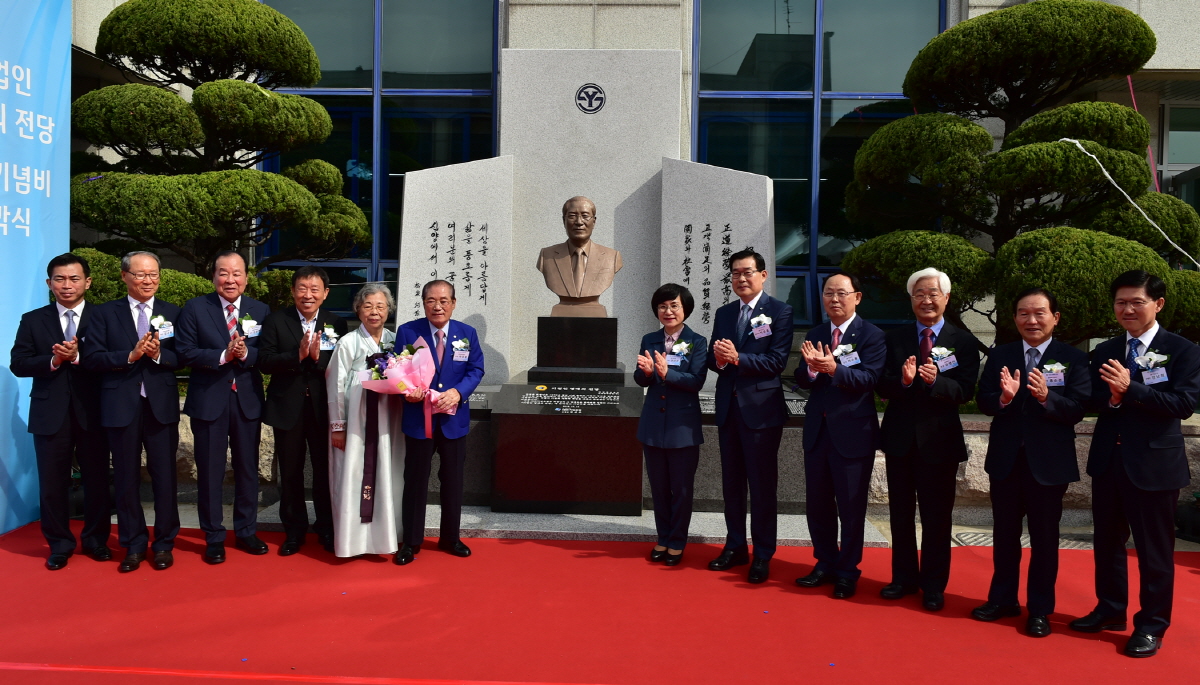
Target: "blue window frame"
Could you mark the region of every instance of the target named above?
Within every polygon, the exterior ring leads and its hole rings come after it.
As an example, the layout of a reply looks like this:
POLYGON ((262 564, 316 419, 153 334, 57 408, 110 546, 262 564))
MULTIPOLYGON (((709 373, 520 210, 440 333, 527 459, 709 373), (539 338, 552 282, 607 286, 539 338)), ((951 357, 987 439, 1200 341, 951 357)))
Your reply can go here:
MULTIPOLYGON (((349 0, 333 4, 323 0, 260 0, 292 18, 308 33, 324 65, 331 65, 316 88, 278 88, 323 102, 334 120, 334 133, 327 143, 265 161, 263 169, 275 171, 293 162, 315 157, 327 160, 347 173, 344 194, 361 207, 368 218, 374 239, 371 248, 340 259, 321 262, 338 286, 331 295, 331 307, 348 312, 353 293, 367 281, 395 281, 399 258, 400 220, 404 174, 414 170, 490 157, 496 155, 496 79, 498 59, 499 0, 447 0, 435 4, 416 0, 349 0), (425 49, 415 49, 409 44, 424 35, 430 40, 425 49), (362 44, 370 37, 370 54, 362 44)), ((276 235, 261 248, 260 256, 277 255, 286 236, 276 235)), ((309 262, 284 260, 273 266, 294 268, 309 262)))
MULTIPOLYGON (((852 177, 853 155, 870 133, 886 123, 912 113, 912 108, 900 90, 907 65, 925 43, 946 28, 946 0, 694 0, 692 61, 693 85, 692 158, 696 161, 768 175, 774 180, 776 211, 776 279, 778 295, 793 305, 796 326, 812 326, 824 318, 819 295, 825 277, 837 270, 841 257, 856 243, 844 215, 844 188, 852 177)), ((907 307, 870 292, 861 306, 878 321, 909 319, 907 307)))

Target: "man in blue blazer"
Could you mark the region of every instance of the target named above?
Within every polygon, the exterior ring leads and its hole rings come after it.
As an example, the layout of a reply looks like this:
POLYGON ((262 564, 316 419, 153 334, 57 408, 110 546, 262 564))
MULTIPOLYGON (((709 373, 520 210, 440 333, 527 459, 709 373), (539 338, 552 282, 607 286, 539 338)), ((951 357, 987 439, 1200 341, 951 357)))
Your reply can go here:
POLYGON ((178 445, 179 399, 174 372, 179 366, 175 348, 174 325, 180 318, 181 308, 155 297, 161 272, 159 258, 151 252, 131 252, 122 259, 121 274, 127 290, 127 296, 96 307, 96 315, 82 349, 84 366, 102 375, 101 398, 101 422, 107 432, 112 455, 119 542, 127 551, 118 571, 133 572, 146 557, 149 540, 140 494, 142 451, 144 447, 156 507, 152 566, 161 571, 173 565, 173 545, 180 526, 177 502, 177 480, 176 459, 178 445))
POLYGON ((944 592, 950 573, 952 517, 956 491, 958 464, 969 459, 958 409, 973 398, 979 371, 979 342, 970 332, 945 321, 944 313, 950 299, 951 281, 945 273, 929 267, 911 274, 906 285, 917 321, 915 326, 906 325, 890 330, 885 336, 889 354, 876 392, 888 402, 881 424, 880 438, 885 457, 892 534, 892 581, 879 592, 884 599, 898 599, 921 590, 924 609, 937 612, 944 608, 944 592), (915 523, 918 502, 922 527, 922 540, 918 557, 915 523))
POLYGON ((84 523, 81 539, 83 551, 99 562, 113 559, 106 542, 111 531, 107 440, 100 423, 99 398, 99 377, 80 365, 79 346, 89 331, 95 306, 85 303, 85 295, 91 284, 89 264, 77 255, 66 253, 49 260, 46 282, 55 302, 23 314, 11 352, 10 369, 15 377, 33 378, 27 431, 33 435, 33 445, 38 469, 41 530, 50 550, 45 566, 51 571, 63 569, 76 548, 77 540, 70 528, 69 496, 73 458, 78 462, 84 491, 84 523))
POLYGON ((213 282, 216 292, 189 300, 184 306, 177 328, 176 348, 181 364, 193 367, 183 412, 191 418, 198 476, 198 519, 207 541, 204 560, 211 564, 224 563, 226 530, 223 524, 222 491, 226 450, 230 450, 235 479, 234 526, 236 546, 252 554, 266 554, 269 548, 256 535, 258 496, 258 457, 264 399, 261 374, 257 366, 260 326, 270 312, 267 305, 244 295, 248 277, 245 259, 234 251, 221 252, 214 264, 213 282))
POLYGON ((1192 416, 1200 391, 1200 350, 1191 341, 1163 329, 1155 318, 1165 304, 1166 287, 1161 278, 1142 271, 1127 271, 1116 278, 1111 287, 1117 321, 1127 332, 1098 345, 1093 353, 1091 364, 1091 409, 1099 413, 1089 453, 1087 472, 1092 478, 1092 509, 1094 522, 1097 608, 1069 625, 1077 631, 1125 630, 1128 599, 1126 543, 1132 531, 1140 570, 1140 610, 1133 617, 1135 630, 1125 646, 1125 654, 1138 658, 1156 655, 1171 618, 1174 583, 1174 518, 1180 490, 1191 482, 1180 421, 1192 416))
POLYGON ((475 328, 451 319, 456 302, 454 285, 444 280, 434 280, 423 286, 422 295, 425 317, 404 324, 397 330, 397 345, 412 345, 420 338, 430 346, 437 369, 430 388, 441 393, 436 405, 444 410, 457 406, 456 414, 433 413, 432 437, 427 438, 424 414, 419 403, 426 401, 422 395, 406 397, 412 404, 403 412, 402 425, 406 447, 402 506, 402 543, 393 563, 404 565, 413 562, 424 540, 426 503, 433 455, 436 450, 440 457, 441 526, 438 547, 456 556, 467 557, 472 552, 459 538, 467 434, 470 427, 469 398, 484 376, 483 354, 475 328))
POLYGON ((1052 337, 1060 318, 1056 297, 1042 288, 1030 288, 1020 293, 1014 302, 1014 323, 1022 340, 993 348, 980 379, 977 399, 980 410, 992 418, 985 469, 989 475, 994 525, 993 574, 987 602, 972 611, 973 617, 984 622, 1021 614, 1018 598, 1023 521, 1027 516, 1031 547, 1027 591, 1029 616, 1026 623, 1027 635, 1043 638, 1051 633, 1048 617, 1054 610, 1062 500, 1069 483, 1079 480, 1075 446, 1075 425, 1082 420, 1090 395, 1086 353, 1052 337))
POLYGON ((732 254, 728 261, 733 289, 740 299, 720 307, 716 313, 708 359, 708 368, 718 374, 715 400, 722 464, 722 481, 727 537, 722 553, 708 565, 711 570, 721 571, 749 563, 746 532, 746 489, 749 482, 754 559, 747 577, 750 583, 762 583, 769 577, 769 562, 776 550, 778 451, 788 414, 780 375, 786 366, 793 339, 793 314, 791 306, 762 292, 768 274, 764 258, 749 248, 732 254))
POLYGON ((834 582, 833 598, 846 599, 855 595, 863 549, 869 486, 878 442, 878 421, 873 392, 883 369, 887 352, 883 331, 855 314, 863 295, 857 277, 841 272, 828 276, 822 290, 822 304, 831 322, 810 329, 801 350, 803 361, 794 373, 797 384, 811 392, 805 409, 804 452, 806 483, 806 513, 817 563, 811 573, 795 581, 801 587, 814 587, 834 582), (841 523, 841 547, 837 546, 839 518, 841 523))

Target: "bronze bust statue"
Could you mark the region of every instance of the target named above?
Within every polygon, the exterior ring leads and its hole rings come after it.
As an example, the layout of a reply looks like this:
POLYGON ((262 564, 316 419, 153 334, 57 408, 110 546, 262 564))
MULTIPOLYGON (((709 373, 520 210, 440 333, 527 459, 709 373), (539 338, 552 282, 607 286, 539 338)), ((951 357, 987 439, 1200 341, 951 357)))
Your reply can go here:
POLYGON ((551 316, 575 317, 607 317, 606 308, 599 303, 599 296, 611 286, 615 273, 622 268, 620 251, 591 242, 596 219, 594 203, 586 197, 578 196, 567 200, 562 209, 563 222, 568 238, 566 242, 541 249, 536 268, 543 274, 547 287, 561 299, 552 309, 551 316))

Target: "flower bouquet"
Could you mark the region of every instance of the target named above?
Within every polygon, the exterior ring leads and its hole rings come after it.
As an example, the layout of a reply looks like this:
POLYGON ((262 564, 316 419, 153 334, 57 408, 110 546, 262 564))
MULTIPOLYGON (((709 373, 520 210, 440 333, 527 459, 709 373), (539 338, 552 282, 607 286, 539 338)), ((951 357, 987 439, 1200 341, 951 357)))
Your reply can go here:
POLYGON ((424 393, 426 437, 432 438, 432 413, 456 414, 457 405, 445 410, 436 407, 436 402, 442 393, 429 387, 437 370, 432 355, 423 338, 419 338, 414 344, 405 346, 398 352, 391 350, 372 355, 367 359, 369 368, 359 373, 363 388, 382 394, 410 395, 424 393))

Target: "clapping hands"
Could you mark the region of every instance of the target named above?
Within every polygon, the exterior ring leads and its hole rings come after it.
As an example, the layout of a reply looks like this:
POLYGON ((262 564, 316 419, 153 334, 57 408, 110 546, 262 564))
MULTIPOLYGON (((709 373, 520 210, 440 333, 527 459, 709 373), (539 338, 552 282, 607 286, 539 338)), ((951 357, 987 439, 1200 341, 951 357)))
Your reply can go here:
POLYGON ((815 373, 826 373, 832 375, 836 370, 836 360, 829 345, 822 343, 813 346, 811 341, 806 340, 803 344, 800 351, 809 369, 815 373))
POLYGON ((303 361, 308 358, 319 360, 321 349, 321 332, 315 331, 304 334, 299 346, 299 361, 303 361))
POLYGON ((54 366, 60 366, 66 363, 70 363, 74 361, 78 353, 78 344, 76 336, 69 341, 65 341, 52 346, 52 352, 54 356, 54 366))
POLYGON ((247 355, 245 337, 241 335, 235 330, 227 346, 225 358, 228 362, 234 359, 244 359, 247 355))
POLYGON ((665 379, 668 371, 668 366, 666 356, 656 349, 651 357, 651 352, 645 351, 639 354, 637 362, 638 368, 641 372, 647 375, 653 375, 656 373, 661 378, 665 379))

